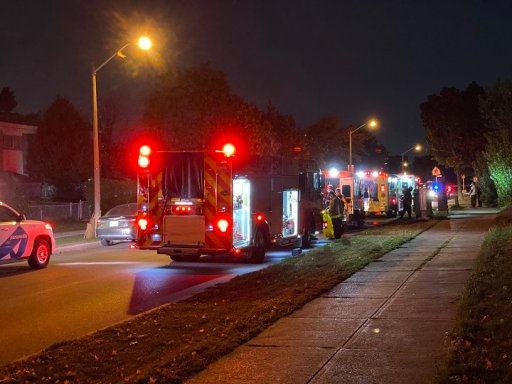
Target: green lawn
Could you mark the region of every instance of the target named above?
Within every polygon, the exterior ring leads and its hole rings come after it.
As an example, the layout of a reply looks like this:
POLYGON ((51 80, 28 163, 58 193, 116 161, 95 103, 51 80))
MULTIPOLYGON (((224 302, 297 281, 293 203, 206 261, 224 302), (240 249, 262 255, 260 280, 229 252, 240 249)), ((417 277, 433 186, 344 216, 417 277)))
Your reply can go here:
POLYGON ((489 233, 483 245, 459 306, 456 325, 451 336, 448 358, 445 365, 439 371, 434 382, 440 384, 455 383, 496 384, 512 384, 512 208, 499 214, 496 226, 489 233))

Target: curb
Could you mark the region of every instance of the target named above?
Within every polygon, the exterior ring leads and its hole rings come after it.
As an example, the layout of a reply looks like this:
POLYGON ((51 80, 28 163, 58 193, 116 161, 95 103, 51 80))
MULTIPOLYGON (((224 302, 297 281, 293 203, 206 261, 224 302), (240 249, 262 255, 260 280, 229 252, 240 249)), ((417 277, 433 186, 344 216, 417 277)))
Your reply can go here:
POLYGON ((101 241, 96 241, 92 242, 82 242, 70 244, 68 244, 60 246, 56 246, 54 254, 55 253, 56 253, 68 250, 76 250, 92 248, 101 245, 101 241))

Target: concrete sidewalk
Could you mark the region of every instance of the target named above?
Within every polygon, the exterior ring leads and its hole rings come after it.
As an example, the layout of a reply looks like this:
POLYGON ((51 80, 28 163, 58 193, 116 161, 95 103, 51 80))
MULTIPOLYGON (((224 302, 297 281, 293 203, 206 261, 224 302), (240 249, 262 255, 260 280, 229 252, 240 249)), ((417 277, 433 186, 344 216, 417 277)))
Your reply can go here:
POLYGON ((457 299, 462 293, 473 263, 494 217, 487 209, 484 214, 443 220, 408 243, 382 257, 317 299, 279 321, 265 331, 190 380, 187 384, 232 383, 355 383, 404 384, 421 383, 431 378, 438 362, 443 360, 445 335, 453 329, 457 299))

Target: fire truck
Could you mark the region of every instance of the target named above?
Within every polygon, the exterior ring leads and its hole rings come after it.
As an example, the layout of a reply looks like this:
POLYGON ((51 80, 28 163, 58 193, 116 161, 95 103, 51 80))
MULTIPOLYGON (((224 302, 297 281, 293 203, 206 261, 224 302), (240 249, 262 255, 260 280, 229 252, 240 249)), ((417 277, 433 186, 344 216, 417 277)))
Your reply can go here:
POLYGON ((324 194, 326 194, 328 186, 331 185, 335 188, 340 188, 347 201, 345 209, 346 214, 345 219, 346 224, 350 226, 361 227, 364 223, 364 219, 366 215, 385 215, 389 217, 396 216, 397 210, 396 201, 390 193, 389 176, 386 172, 380 171, 366 171, 358 172, 354 174, 348 171, 340 171, 335 168, 330 170, 323 170, 322 173, 325 177, 325 185, 324 194))
POLYGON ((138 195, 138 249, 154 249, 161 254, 168 254, 173 261, 198 261, 202 255, 230 255, 236 257, 248 257, 254 264, 263 262, 266 252, 271 246, 310 247, 312 233, 321 229, 321 215, 323 179, 319 169, 315 170, 311 164, 293 159, 279 158, 253 158, 242 166, 234 163, 234 145, 226 144, 222 150, 204 151, 153 151, 147 146, 141 147, 139 158, 138 195))

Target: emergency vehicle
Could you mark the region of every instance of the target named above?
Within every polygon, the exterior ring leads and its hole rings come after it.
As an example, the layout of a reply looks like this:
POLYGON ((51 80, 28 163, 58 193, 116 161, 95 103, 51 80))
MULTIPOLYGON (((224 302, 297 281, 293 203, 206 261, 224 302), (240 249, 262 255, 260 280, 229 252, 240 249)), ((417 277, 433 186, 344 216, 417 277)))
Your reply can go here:
POLYGON ((198 261, 201 255, 221 255, 244 256, 256 263, 264 261, 266 250, 271 246, 310 246, 312 232, 321 229, 321 214, 323 179, 320 172, 307 163, 285 158, 253 158, 242 166, 233 163, 235 147, 227 143, 220 151, 153 151, 147 146, 141 147, 139 158, 138 195, 138 235, 137 246, 142 249, 155 249, 157 253, 169 255, 173 261, 198 261))
POLYGON ((391 197, 392 207, 395 217, 397 212, 403 211, 403 199, 404 191, 410 187, 417 190, 420 180, 420 179, 412 174, 402 173, 400 174, 391 174, 388 178, 390 195, 391 197))
POLYGON ((364 219, 366 215, 385 215, 389 217, 396 215, 397 211, 390 193, 388 181, 389 176, 386 172, 373 170, 374 171, 364 171, 353 173, 342 170, 332 169, 321 171, 326 178, 324 194, 327 193, 328 186, 331 185, 335 188, 340 188, 347 201, 345 209, 346 214, 345 219, 346 223, 350 226, 361 227, 364 223, 364 219))
POLYGON ((41 221, 33 220, 27 220, 25 215, 21 214, 8 205, 0 201, 0 264, 4 264, 26 260, 31 268, 36 269, 41 269, 46 268, 50 260, 50 256, 55 249, 55 241, 52 228, 49 224, 41 221))

